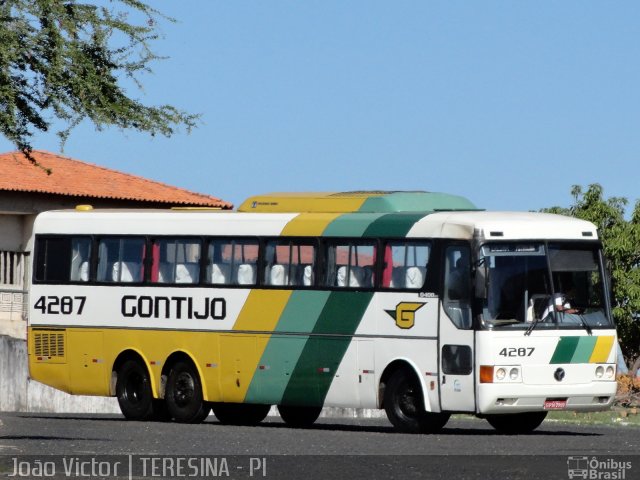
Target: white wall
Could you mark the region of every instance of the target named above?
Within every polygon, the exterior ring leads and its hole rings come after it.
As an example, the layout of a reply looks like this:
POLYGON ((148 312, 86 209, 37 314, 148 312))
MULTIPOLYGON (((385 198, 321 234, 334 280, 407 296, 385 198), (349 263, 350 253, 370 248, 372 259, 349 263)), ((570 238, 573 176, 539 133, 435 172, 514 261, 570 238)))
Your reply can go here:
POLYGON ((17 251, 22 251, 25 244, 23 226, 23 215, 18 215, 0 214, 0 250, 17 251))
POLYGON ((34 381, 28 379, 28 363, 26 345, 26 341, 0 335, 0 411, 39 412, 74 413, 120 413, 116 398, 94 397, 70 395, 34 381))

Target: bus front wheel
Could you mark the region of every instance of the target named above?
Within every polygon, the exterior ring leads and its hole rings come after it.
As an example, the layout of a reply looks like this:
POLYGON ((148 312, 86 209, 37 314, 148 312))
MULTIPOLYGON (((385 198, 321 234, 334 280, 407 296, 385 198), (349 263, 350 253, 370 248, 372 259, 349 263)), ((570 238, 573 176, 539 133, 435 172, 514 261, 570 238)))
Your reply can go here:
POLYGON ((436 413, 424 411, 421 389, 418 381, 414 373, 401 369, 392 374, 385 386, 383 402, 387 416, 397 431, 408 433, 436 433, 442 429, 449 419, 450 413, 436 413))
POLYGON ((201 382, 198 374, 195 368, 189 363, 182 361, 177 361, 171 368, 168 375, 165 393, 165 398, 166 406, 170 416, 177 422, 182 423, 200 423, 206 419, 210 412, 210 405, 204 401, 201 382))
POLYGON ((135 360, 127 360, 118 370, 116 389, 116 394, 122 414, 129 420, 138 420, 142 421, 152 419, 154 411, 153 408, 153 397, 149 375, 145 367, 139 362, 135 360))
POLYGON ((508 434, 524 434, 532 432, 543 422, 547 415, 546 411, 541 412, 527 412, 511 414, 489 415, 485 417, 492 427, 501 433, 508 434))
POLYGON ((319 416, 322 410, 322 407, 291 406, 290 406, 278 405, 278 411, 283 421, 288 425, 295 428, 306 428, 312 426, 319 416))

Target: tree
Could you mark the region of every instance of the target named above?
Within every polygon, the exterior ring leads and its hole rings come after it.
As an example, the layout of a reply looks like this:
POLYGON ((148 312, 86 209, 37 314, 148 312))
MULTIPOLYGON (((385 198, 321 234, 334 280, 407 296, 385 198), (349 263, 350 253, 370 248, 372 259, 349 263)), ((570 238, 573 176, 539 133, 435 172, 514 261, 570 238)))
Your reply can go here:
POLYGON ((146 106, 126 94, 126 80, 141 90, 140 74, 150 71, 150 63, 160 58, 151 51, 150 43, 159 37, 156 28, 158 19, 172 20, 139 0, 97 0, 93 3, 84 3, 74 0, 0 0, 0 128, 3 134, 31 159, 31 139, 35 131, 48 131, 55 119, 64 126, 58 133, 62 146, 73 128, 87 118, 100 130, 108 126, 170 136, 178 126, 184 126, 188 131, 196 125, 198 117, 183 112, 170 105, 146 106))
POLYGON ((612 197, 606 200, 603 196, 603 188, 597 184, 591 184, 584 192, 580 186, 573 186, 571 192, 575 200, 575 204, 568 208, 554 207, 542 210, 548 212, 574 216, 594 223, 598 228, 611 277, 613 304, 613 313, 624 353, 627 358, 636 358, 640 352, 640 201, 636 202, 634 209, 629 220, 625 219, 626 208, 629 200, 622 197, 612 197))

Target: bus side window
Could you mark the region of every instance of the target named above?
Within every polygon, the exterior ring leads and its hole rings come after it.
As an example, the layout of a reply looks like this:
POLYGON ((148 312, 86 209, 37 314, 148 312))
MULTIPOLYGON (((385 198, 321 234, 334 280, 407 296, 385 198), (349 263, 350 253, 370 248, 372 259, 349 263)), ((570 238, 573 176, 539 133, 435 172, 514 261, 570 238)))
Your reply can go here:
POLYGON ((470 306, 471 280, 470 253, 468 246, 457 245, 448 247, 445 254, 444 307, 447 314, 451 320, 458 328, 465 329, 471 328, 471 310, 470 306))
POLYGON ((152 282, 176 284, 194 284, 199 282, 199 266, 201 246, 198 240, 168 238, 155 240, 152 245, 153 258, 152 273, 151 278, 152 282))
POLYGON ((55 282, 89 282, 89 269, 91 254, 91 239, 87 237, 57 237, 55 238, 38 238, 36 246, 35 275, 36 280, 55 282))
POLYGON ((91 238, 72 238, 71 243, 71 249, 72 251, 70 281, 89 282, 89 270, 91 255, 91 238))
POLYGON ((206 283, 214 285, 255 285, 257 278, 258 240, 242 240, 212 239, 209 243, 207 256, 208 262, 205 278, 206 283))
POLYGON ((390 241, 385 246, 385 252, 382 288, 414 290, 420 290, 425 283, 430 252, 430 244, 425 242, 403 241, 390 241))
POLYGON ((276 286, 312 286, 314 282, 313 267, 315 263, 315 246, 310 244, 303 244, 297 241, 283 240, 275 240, 267 243, 265 251, 265 263, 264 284, 276 286))
POLYGON ((104 238, 100 240, 98 250, 99 259, 98 264, 97 281, 101 282, 116 283, 138 283, 143 281, 144 277, 144 264, 145 240, 142 238, 104 238))
POLYGON ((343 288, 371 288, 374 284, 374 269, 376 257, 376 247, 372 242, 362 243, 351 242, 342 244, 328 245, 327 258, 327 275, 325 279, 325 285, 343 288))

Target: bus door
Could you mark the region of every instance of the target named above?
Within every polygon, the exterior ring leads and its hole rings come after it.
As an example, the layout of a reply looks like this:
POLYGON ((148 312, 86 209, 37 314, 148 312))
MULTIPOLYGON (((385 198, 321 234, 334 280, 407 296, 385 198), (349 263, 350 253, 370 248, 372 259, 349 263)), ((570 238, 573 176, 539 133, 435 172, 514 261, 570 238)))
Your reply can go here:
POLYGON ((443 284, 439 317, 439 368, 440 404, 442 411, 475 411, 474 350, 474 331, 472 327, 471 298, 471 276, 470 249, 468 244, 449 244, 444 250, 443 269, 444 267, 443 284))

